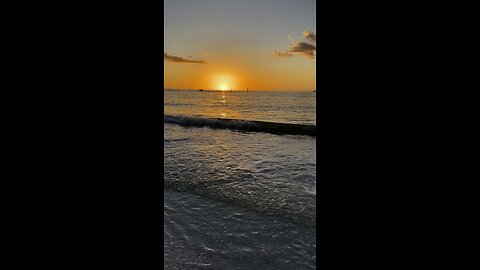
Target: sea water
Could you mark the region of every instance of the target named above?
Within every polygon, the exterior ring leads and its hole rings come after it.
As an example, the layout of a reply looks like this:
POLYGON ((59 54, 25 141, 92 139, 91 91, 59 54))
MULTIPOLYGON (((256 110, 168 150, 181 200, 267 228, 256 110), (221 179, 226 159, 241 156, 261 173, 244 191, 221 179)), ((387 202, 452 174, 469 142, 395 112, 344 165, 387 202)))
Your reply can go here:
POLYGON ((316 269, 316 137, 310 133, 290 132, 297 125, 315 128, 316 92, 225 92, 165 91, 164 110, 164 246, 165 269, 316 269), (263 122, 276 123, 273 127, 276 131, 270 133, 263 122), (251 125, 264 127, 261 132, 252 131, 251 125))

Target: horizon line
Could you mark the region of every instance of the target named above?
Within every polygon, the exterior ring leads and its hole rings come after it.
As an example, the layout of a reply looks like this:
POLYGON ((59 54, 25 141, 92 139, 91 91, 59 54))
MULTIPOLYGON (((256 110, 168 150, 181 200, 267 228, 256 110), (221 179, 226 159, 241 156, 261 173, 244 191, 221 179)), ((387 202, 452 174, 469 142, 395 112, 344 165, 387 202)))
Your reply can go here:
MULTIPOLYGON (((229 90, 211 89, 196 88, 192 89, 174 88, 164 88, 164 92, 165 90, 172 91, 196 91, 200 90, 209 91, 215 91, 224 92, 237 91, 237 92, 241 91, 243 92, 247 92, 247 90, 245 89, 233 89, 229 90)), ((308 90, 302 89, 293 90, 289 89, 274 89, 270 90, 262 89, 250 89, 249 87, 248 91, 306 91, 304 92, 311 91, 309 92, 318 90, 316 89, 312 89, 308 90)))

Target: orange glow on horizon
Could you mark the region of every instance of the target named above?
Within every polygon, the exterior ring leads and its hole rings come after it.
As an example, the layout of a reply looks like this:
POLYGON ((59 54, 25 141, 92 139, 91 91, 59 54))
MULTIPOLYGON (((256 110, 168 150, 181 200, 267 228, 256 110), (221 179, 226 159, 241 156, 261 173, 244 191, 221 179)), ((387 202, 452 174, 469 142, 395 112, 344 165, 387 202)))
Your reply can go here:
POLYGON ((207 60, 209 64, 204 65, 194 64, 181 64, 165 62, 164 77, 164 88, 177 89, 207 89, 221 91, 230 91, 230 89, 245 90, 248 88, 252 91, 257 90, 315 90, 315 68, 314 61, 298 58, 296 64, 294 58, 292 61, 277 63, 274 61, 280 61, 283 59, 272 59, 267 57, 263 60, 253 65, 239 61, 234 63, 228 63, 214 64, 215 60, 213 58, 202 58, 202 60, 207 60), (290 67, 290 63, 295 63, 295 66, 290 67), (301 68, 302 64, 306 66, 301 68))

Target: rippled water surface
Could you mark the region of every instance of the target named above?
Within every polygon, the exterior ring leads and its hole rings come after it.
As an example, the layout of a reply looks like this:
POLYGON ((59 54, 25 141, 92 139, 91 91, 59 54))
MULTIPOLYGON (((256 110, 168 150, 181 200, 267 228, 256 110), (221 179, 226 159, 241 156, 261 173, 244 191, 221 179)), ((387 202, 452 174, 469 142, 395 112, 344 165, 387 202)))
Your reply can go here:
MULTIPOLYGON (((254 132, 239 129, 238 123, 232 124, 232 128, 217 129, 207 125, 202 127, 178 124, 174 121, 166 121, 164 116, 164 246, 165 269, 316 269, 316 136, 276 134, 269 132, 254 132)), ((251 93, 167 91, 164 105, 165 114, 186 117, 221 118, 315 125, 315 93, 251 93)))
POLYGON ((221 91, 201 92, 195 91, 164 91, 164 113, 168 115, 197 116, 195 117, 219 118, 236 119, 266 121, 284 123, 307 124, 316 125, 316 93, 312 92, 271 92, 251 91, 247 93, 244 91, 237 92, 221 91))
POLYGON ((187 193, 165 190, 164 223, 164 249, 165 269, 312 269, 315 262, 316 243, 314 230, 301 224, 296 223, 277 217, 268 216, 237 206, 187 193))

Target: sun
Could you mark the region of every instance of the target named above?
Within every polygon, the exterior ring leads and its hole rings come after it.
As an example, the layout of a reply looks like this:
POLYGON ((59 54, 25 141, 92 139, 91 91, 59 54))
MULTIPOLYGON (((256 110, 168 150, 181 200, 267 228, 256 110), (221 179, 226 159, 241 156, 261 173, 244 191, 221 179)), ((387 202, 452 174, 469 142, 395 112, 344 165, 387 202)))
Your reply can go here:
POLYGON ((221 74, 213 74, 211 78, 211 87, 219 91, 228 91, 234 89, 235 85, 237 84, 234 76, 229 74, 223 73, 219 73, 221 74))

